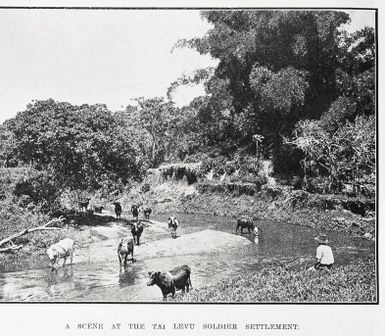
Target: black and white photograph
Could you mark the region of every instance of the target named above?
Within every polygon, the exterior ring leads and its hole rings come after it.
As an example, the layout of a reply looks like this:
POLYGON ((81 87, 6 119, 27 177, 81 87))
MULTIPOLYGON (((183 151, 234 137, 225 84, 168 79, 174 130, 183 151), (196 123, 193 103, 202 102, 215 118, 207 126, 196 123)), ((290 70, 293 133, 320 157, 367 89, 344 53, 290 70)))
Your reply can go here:
POLYGON ((377 10, 373 8, 76 8, 0 7, 0 305, 10 303, 118 303, 174 305, 189 304, 309 304, 378 304, 377 135, 377 10))

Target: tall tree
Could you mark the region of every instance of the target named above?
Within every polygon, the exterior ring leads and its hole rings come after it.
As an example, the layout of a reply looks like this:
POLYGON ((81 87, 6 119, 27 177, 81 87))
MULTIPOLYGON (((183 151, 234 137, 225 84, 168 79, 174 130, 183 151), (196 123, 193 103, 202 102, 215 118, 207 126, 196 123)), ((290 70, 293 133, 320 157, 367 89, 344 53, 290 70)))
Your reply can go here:
POLYGON ((20 159, 40 170, 48 170, 54 174, 58 184, 76 188, 98 188, 108 179, 125 183, 130 176, 135 178, 138 173, 138 168, 135 161, 135 149, 128 143, 121 142, 115 131, 117 125, 112 115, 105 105, 86 105, 76 106, 63 102, 58 102, 51 99, 42 101, 38 100, 28 105, 26 110, 15 117, 12 123, 12 129, 20 159))
POLYGON ((215 139, 227 139, 222 142, 225 152, 232 151, 245 146, 253 151, 253 135, 259 134, 264 136, 263 148, 265 156, 274 155, 281 149, 283 135, 290 134, 296 122, 303 118, 319 118, 335 99, 337 95, 336 70, 339 65, 339 38, 341 34, 338 28, 349 20, 348 13, 335 11, 204 11, 201 15, 214 26, 204 37, 179 41, 177 46, 181 47, 186 46, 197 49, 201 54, 209 54, 213 57, 219 59, 219 63, 213 75, 206 83, 206 90, 210 99, 202 107, 202 113, 209 123, 215 124, 220 123, 223 127, 212 127, 215 139))
POLYGON ((150 148, 149 153, 149 159, 152 165, 155 166, 161 162, 167 155, 167 146, 170 141, 170 134, 169 130, 173 127, 174 120, 177 114, 177 110, 172 101, 167 101, 163 98, 151 98, 147 99, 139 98, 136 100, 138 105, 136 112, 132 122, 134 126, 145 131, 145 132, 149 137, 150 148))

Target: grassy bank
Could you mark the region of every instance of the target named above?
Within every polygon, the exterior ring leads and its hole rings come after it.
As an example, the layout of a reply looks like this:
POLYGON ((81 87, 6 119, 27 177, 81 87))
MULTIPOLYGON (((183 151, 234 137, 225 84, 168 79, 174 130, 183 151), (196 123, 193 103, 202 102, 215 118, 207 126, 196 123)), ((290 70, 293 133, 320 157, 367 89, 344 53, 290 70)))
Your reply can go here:
POLYGON ((292 224, 308 226, 316 229, 333 230, 346 232, 356 236, 362 236, 366 233, 370 233, 368 237, 372 239, 375 233, 375 217, 363 217, 343 209, 329 210, 306 204, 293 206, 289 204, 284 200, 272 201, 260 194, 257 196, 250 196, 246 195, 236 196, 229 194, 215 193, 213 194, 198 194, 182 200, 181 210, 187 213, 208 213, 220 216, 231 217, 237 217, 241 214, 248 214, 254 218, 262 220, 266 219, 280 221, 292 224))
POLYGON ((157 212, 182 212, 192 214, 208 214, 220 216, 237 218, 240 214, 245 214, 260 220, 275 220, 292 224, 308 226, 318 230, 333 230, 346 232, 354 236, 360 236, 370 240, 374 240, 375 234, 375 220, 374 213, 369 211, 364 217, 346 209, 341 206, 346 201, 335 195, 321 195, 311 194, 299 191, 290 191, 277 196, 263 190, 253 195, 248 195, 229 192, 201 192, 193 185, 187 185, 180 182, 168 182, 155 186, 148 192, 141 192, 139 188, 124 197, 124 206, 127 207, 139 201, 150 206, 157 212))
POLYGON ((295 303, 306 302, 310 303, 315 302, 344 302, 351 303, 376 302, 375 264, 373 257, 363 261, 358 260, 348 265, 336 267, 330 271, 308 272, 289 269, 284 266, 273 266, 259 269, 253 273, 247 271, 233 278, 224 280, 213 286, 195 289, 188 294, 177 296, 176 301, 183 302, 286 302, 295 303))

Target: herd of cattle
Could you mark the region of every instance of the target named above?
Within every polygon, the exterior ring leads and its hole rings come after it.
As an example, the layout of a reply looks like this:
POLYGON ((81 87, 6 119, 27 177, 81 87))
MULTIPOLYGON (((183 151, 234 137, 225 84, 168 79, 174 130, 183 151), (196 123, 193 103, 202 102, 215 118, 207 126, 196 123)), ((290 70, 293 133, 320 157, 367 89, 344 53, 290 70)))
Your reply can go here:
MULTIPOLYGON (((150 279, 147 284, 149 286, 156 285, 161 289, 163 296, 163 300, 167 300, 167 295, 171 294, 174 297, 176 290, 188 291, 192 286, 190 277, 191 273, 190 267, 186 265, 181 265, 167 272, 154 271, 148 273, 150 279)), ((134 255, 134 245, 140 245, 140 238, 144 229, 144 225, 139 219, 139 213, 143 213, 144 217, 148 221, 152 212, 151 208, 142 207, 137 205, 132 205, 131 210, 134 219, 132 224, 131 231, 133 238, 125 239, 121 239, 118 245, 117 252, 120 267, 126 267, 130 255, 132 263, 135 262, 134 255)), ((65 267, 67 258, 70 258, 71 265, 73 260, 74 241, 68 237, 54 244, 49 247, 46 252, 51 264, 52 271, 57 271, 59 264, 59 259, 63 259, 63 267, 65 267)), ((243 229, 247 228, 249 233, 253 232, 258 237, 258 227, 254 226, 253 219, 242 217, 237 220, 236 233, 240 227, 243 234, 243 229)), ((179 223, 176 217, 168 217, 168 226, 170 230, 172 238, 177 238, 176 231, 179 225, 179 223)), ((120 203, 116 201, 113 202, 116 218, 120 220, 122 212, 122 207, 120 203)), ((79 202, 80 211, 87 211, 89 199, 87 202, 79 202)), ((95 206, 93 210, 97 213, 102 213, 103 207, 95 206)))

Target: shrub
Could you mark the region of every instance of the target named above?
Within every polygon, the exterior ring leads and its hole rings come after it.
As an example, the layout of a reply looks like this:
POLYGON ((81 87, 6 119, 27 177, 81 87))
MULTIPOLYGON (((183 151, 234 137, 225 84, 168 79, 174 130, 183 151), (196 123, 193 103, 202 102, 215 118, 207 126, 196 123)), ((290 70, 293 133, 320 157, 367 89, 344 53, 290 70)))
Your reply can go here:
POLYGON ((29 202, 33 202, 35 204, 43 204, 43 211, 51 210, 58 206, 58 202, 57 201, 61 191, 59 187, 58 183, 55 178, 50 172, 46 171, 31 171, 28 175, 20 178, 15 184, 13 192, 15 196, 20 197, 29 197, 29 202))

